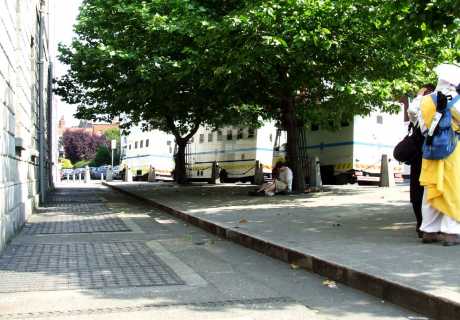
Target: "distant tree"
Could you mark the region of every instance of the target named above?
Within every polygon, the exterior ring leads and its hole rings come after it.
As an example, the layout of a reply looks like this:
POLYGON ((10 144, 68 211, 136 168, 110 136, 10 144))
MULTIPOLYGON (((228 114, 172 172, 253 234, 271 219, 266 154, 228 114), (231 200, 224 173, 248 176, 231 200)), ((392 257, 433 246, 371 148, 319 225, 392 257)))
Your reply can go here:
POLYGON ((103 145, 107 145, 107 141, 105 137, 101 136, 93 135, 83 131, 72 131, 66 130, 63 135, 64 150, 66 157, 72 161, 72 164, 82 160, 90 160, 94 159, 97 150, 99 146, 103 145))
POLYGON ((108 165, 111 164, 111 154, 107 145, 100 145, 97 150, 96 153, 95 157, 94 162, 96 166, 108 165))
POLYGON ((120 161, 120 157, 121 145, 120 141, 121 141, 120 129, 118 128, 112 128, 103 133, 106 138, 110 147, 110 152, 112 151, 111 148, 111 141, 114 140, 116 141, 116 148, 114 151, 114 165, 118 165, 120 161))

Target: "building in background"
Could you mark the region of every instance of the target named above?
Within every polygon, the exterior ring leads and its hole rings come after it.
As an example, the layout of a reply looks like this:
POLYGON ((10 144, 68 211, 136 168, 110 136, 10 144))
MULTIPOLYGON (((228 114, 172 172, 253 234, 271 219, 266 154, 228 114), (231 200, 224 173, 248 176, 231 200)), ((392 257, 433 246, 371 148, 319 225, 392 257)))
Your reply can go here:
POLYGON ((51 84, 52 72, 49 50, 49 5, 47 0, 2 0, 0 4, 0 24, 2 28, 0 35, 0 175, 0 250, 4 247, 6 242, 17 232, 31 214, 35 205, 46 198, 46 193, 53 185, 52 174, 56 161, 56 149, 51 138, 54 134, 51 84))

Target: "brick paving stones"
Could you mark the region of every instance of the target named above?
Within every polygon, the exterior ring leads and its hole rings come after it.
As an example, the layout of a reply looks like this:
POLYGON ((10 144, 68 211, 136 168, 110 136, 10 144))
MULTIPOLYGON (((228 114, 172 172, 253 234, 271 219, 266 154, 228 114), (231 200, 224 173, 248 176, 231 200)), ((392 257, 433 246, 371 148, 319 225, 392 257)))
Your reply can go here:
POLYGON ((126 232, 130 230, 120 218, 113 214, 95 215, 96 216, 90 215, 86 216, 80 215, 73 215, 67 214, 65 215, 60 215, 48 216, 46 220, 42 219, 38 221, 36 220, 40 218, 33 218, 31 222, 26 224, 22 232, 27 235, 40 234, 57 234, 80 233, 105 232, 126 232))
POLYGON ((174 271, 157 257, 153 251, 142 242, 132 241, 124 242, 88 243, 46 244, 32 244, 10 245, 0 257, 0 286, 0 292, 42 291, 47 290, 90 289, 103 288, 181 285, 185 283, 176 275, 174 271))

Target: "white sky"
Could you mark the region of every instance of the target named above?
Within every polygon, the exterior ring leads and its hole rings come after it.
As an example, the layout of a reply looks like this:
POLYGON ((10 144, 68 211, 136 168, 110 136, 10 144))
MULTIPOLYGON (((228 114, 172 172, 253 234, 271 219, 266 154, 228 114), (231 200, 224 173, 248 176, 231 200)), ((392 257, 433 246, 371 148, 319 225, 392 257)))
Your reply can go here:
MULTIPOLYGON (((66 71, 66 66, 60 64, 56 57, 58 43, 70 44, 74 35, 73 30, 73 26, 76 20, 82 0, 52 0, 50 3, 50 35, 51 41, 50 45, 51 53, 54 57, 54 76, 57 77, 62 76, 66 71)), ((56 97, 55 102, 57 105, 58 119, 64 116, 67 126, 77 125, 79 121, 72 116, 76 110, 76 106, 67 104, 61 101, 60 97, 56 97)))

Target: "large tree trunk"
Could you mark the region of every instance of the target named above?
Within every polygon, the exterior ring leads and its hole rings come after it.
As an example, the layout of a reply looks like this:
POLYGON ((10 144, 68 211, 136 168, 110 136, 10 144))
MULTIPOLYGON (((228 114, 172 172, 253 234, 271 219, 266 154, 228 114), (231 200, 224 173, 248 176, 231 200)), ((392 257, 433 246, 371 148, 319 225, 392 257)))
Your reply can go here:
POLYGON ((175 181, 179 184, 184 184, 187 182, 186 169, 186 162, 185 155, 187 143, 187 140, 183 139, 176 139, 177 148, 177 152, 175 156, 175 168, 174 177, 175 181))
POLYGON ((287 160, 289 165, 293 172, 293 192, 304 192, 305 188, 305 171, 302 165, 303 161, 300 158, 301 153, 299 151, 299 136, 298 123, 296 117, 294 106, 294 98, 290 97, 284 97, 281 102, 281 107, 283 114, 283 125, 287 132, 287 160))

